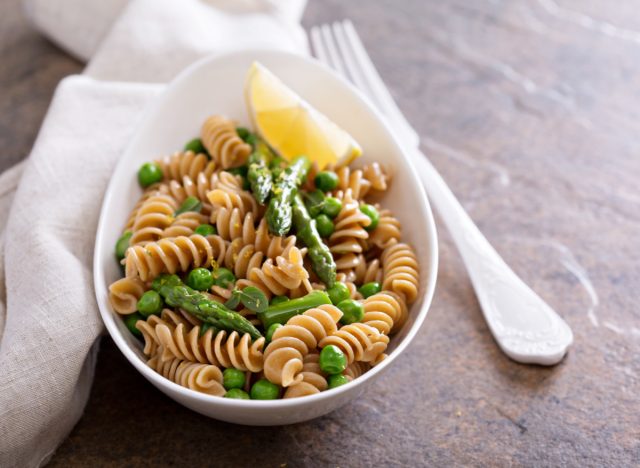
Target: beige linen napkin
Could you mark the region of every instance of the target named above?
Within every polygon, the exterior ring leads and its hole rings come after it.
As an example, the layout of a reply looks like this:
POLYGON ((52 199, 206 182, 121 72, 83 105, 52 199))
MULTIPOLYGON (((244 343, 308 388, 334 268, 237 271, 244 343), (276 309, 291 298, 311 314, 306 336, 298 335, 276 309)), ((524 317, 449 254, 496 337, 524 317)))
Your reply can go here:
POLYGON ((302 53, 306 52, 306 39, 301 28, 268 3, 255 10, 247 7, 241 12, 214 7, 215 1, 183 0, 133 0, 127 4, 99 46, 84 75, 66 78, 59 86, 28 161, 0 175, 0 260, 4 257, 0 267, 0 466, 36 466, 46 462, 80 417, 89 394, 96 357, 98 339, 103 329, 95 301, 91 269, 96 226, 104 191, 116 162, 131 138, 143 111, 165 86, 159 83, 170 79, 186 65, 209 53, 235 47, 266 46, 302 53))

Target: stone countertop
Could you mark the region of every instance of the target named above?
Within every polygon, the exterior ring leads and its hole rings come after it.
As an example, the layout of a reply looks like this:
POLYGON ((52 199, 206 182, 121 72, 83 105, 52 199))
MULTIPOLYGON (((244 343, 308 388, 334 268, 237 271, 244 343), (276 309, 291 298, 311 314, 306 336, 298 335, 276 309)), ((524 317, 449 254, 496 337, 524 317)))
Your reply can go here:
MULTIPOLYGON (((447 232, 439 225, 441 257, 437 291, 427 321, 406 354, 361 398, 329 415, 310 422, 286 427, 251 428, 210 420, 176 404, 147 383, 124 359, 109 338, 103 338, 92 394, 84 416, 51 461, 51 466, 253 465, 258 466, 389 466, 446 465, 623 466, 640 461, 640 197, 637 180, 640 175, 640 13, 634 0, 609 0, 497 0, 480 2, 404 0, 311 0, 304 18, 305 27, 347 17, 353 20, 385 81, 422 138, 423 147, 475 221, 513 269, 560 313, 574 330, 575 343, 563 363, 551 368, 516 364, 501 354, 487 329, 463 265, 447 232)), ((58 80, 83 67, 30 30, 20 15, 19 0, 5 0, 0 17, 0 170, 27 156, 58 80)))

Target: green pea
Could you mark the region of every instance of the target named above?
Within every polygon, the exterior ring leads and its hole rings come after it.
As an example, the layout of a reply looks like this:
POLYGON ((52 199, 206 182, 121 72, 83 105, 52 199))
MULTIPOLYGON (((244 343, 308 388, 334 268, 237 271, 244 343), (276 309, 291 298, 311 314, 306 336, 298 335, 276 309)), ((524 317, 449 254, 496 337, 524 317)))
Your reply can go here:
POLYGON ((152 162, 148 162, 141 166, 138 172, 138 180, 140 185, 145 188, 153 184, 161 181, 164 176, 161 167, 156 163, 152 162))
POLYGON ((209 224, 200 224, 194 231, 195 234, 198 234, 203 236, 216 235, 217 231, 215 227, 209 224))
POLYGON ((179 216, 181 214, 188 212, 200 212, 202 208, 202 204, 198 198, 190 196, 185 199, 181 205, 175 213, 175 216, 179 216))
POLYGON ((363 305, 356 301, 352 299, 346 299, 337 304, 338 309, 339 309, 344 313, 339 322, 345 325, 361 321, 364 316, 364 309, 363 305))
POLYGON ((379 214, 377 209, 372 205, 368 204, 364 204, 360 206, 360 211, 366 215, 370 218, 371 222, 365 229, 368 231, 371 231, 377 227, 379 220, 379 214))
POLYGON ((251 398, 247 392, 238 388, 233 388, 226 392, 224 396, 225 398, 242 399, 248 400, 251 399, 251 398))
POLYGON ((370 282, 363 285, 359 288, 359 291, 365 299, 371 296, 380 292, 381 290, 381 286, 379 282, 370 282))
POLYGON ((196 290, 203 291, 209 290, 214 283, 214 278, 211 271, 205 268, 197 268, 190 271, 188 275, 186 280, 186 284, 190 287, 196 290))
POLYGON ((124 322, 129 331, 134 335, 138 337, 142 336, 141 331, 136 328, 136 323, 140 320, 145 320, 145 318, 140 314, 136 312, 136 313, 131 314, 124 316, 124 322))
POLYGON ((252 387, 250 391, 251 399, 260 400, 270 400, 279 398, 280 389, 278 386, 272 383, 265 379, 258 380, 252 387))
POLYGON ((339 214, 342 208, 342 204, 340 200, 334 197, 327 197, 324 201, 323 207, 322 209, 323 213, 333 219, 339 214))
POLYGON ((222 267, 216 269, 212 272, 213 280, 213 284, 225 288, 232 284, 236 281, 235 275, 229 269, 222 267))
POLYGON ((329 171, 320 171, 315 177, 314 181, 317 188, 325 192, 331 191, 335 189, 338 185, 339 180, 337 174, 333 172, 329 171))
POLYGON ((246 379, 243 371, 233 368, 226 368, 223 373, 223 384, 224 388, 228 390, 234 389, 241 389, 244 387, 246 379))
POLYGON ((127 250, 129 246, 132 235, 132 231, 126 231, 118 240, 116 243, 115 250, 116 257, 118 261, 124 259, 127 250))
POLYGON ((327 380, 329 389, 335 388, 342 385, 349 383, 350 381, 348 377, 342 374, 334 374, 329 376, 327 380))
POLYGON ((340 374, 347 368, 347 358, 340 348, 334 345, 328 345, 323 348, 320 354, 319 363, 321 370, 329 374, 340 374))
POLYGON ((344 283, 336 282, 332 287, 327 290, 327 292, 332 303, 332 304, 336 305, 342 301, 346 299, 350 298, 350 292, 348 288, 344 283))
POLYGON ((184 148, 185 151, 191 151, 196 154, 202 153, 206 154, 207 152, 200 138, 194 138, 187 143, 184 148))
POLYGON ((237 135, 244 141, 246 142, 250 134, 250 132, 247 128, 243 127, 237 127, 236 130, 237 135))
POLYGON ((330 218, 326 214, 322 214, 315 218, 317 230, 321 237, 327 238, 334 232, 335 228, 334 224, 330 218))
POLYGON ((265 338, 267 342, 271 342, 274 332, 279 328, 283 326, 282 324, 278 323, 273 323, 267 330, 265 336, 265 338))
POLYGON ((151 315, 159 315, 163 308, 163 302, 162 298, 159 293, 153 290, 149 290, 143 294, 140 298, 137 303, 137 311, 145 317, 149 317, 151 315))
POLYGON ((271 299, 270 304, 271 305, 276 305, 281 303, 288 302, 290 299, 286 296, 275 296, 271 299))

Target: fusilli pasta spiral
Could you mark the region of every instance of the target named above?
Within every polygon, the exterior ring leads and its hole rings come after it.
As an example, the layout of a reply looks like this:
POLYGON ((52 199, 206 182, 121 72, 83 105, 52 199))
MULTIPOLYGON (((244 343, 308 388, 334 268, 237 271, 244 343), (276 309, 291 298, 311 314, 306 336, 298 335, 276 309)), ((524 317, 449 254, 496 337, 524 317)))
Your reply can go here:
POLYGON ((344 166, 335 170, 338 177, 338 190, 345 191, 350 190, 354 199, 357 200, 363 199, 371 187, 371 183, 363 175, 363 171, 360 169, 352 169, 348 166, 344 166))
POLYGON ((145 189, 143 193, 130 213, 125 226, 125 231, 130 231, 132 228, 136 219, 139 210, 143 205, 149 198, 166 192, 166 187, 161 184, 155 184, 145 189))
POLYGON ((140 246, 133 246, 128 248, 125 259, 125 266, 126 278, 138 277, 144 281, 152 280, 161 273, 187 272, 190 268, 207 267, 211 265, 214 253, 211 245, 207 239, 200 235, 193 235, 188 237, 184 236, 170 239, 163 239, 140 246))
POLYGON ((319 363, 319 352, 314 352, 307 355, 303 358, 302 379, 299 383, 288 386, 282 398, 294 398, 318 393, 327 389, 328 384, 324 373, 321 371, 319 363))
POLYGON ((366 165, 362 168, 363 176, 370 184, 370 189, 379 192, 386 191, 391 180, 391 176, 387 170, 383 166, 376 162, 366 165))
POLYGON ((235 238, 241 240, 240 246, 252 245, 256 251, 261 252, 268 258, 274 258, 281 254, 288 248, 296 244, 296 236, 279 237, 271 235, 268 230, 266 219, 262 218, 259 223, 257 229, 255 225, 253 213, 247 213, 241 227, 241 234, 235 238))
POLYGON ((265 338, 259 338, 252 343, 251 338, 247 333, 241 336, 235 331, 229 334, 225 331, 214 332, 211 328, 200 336, 201 327, 197 326, 190 329, 182 323, 173 328, 168 324, 156 324, 155 331, 158 342, 163 351, 160 355, 161 360, 165 361, 172 358, 177 358, 190 361, 214 364, 221 367, 238 369, 244 371, 258 372, 262 370, 263 364, 263 350, 265 342, 265 338))
POLYGON ((371 282, 382 282, 382 270, 379 259, 375 258, 367 263, 363 255, 358 255, 358 262, 354 269, 355 278, 355 282, 359 284, 363 284, 371 282))
POLYGON ((137 302, 147 289, 144 284, 139 278, 122 278, 109 285, 109 298, 113 308, 118 314, 130 314, 136 312, 137 308, 137 302))
POLYGON ((211 116, 205 120, 201 130, 201 136, 202 142, 214 161, 215 161, 224 169, 236 167, 240 166, 246 163, 252 149, 251 146, 244 142, 237 134, 233 122, 225 117, 219 116, 211 116))
POLYGON ((250 193, 242 190, 241 186, 234 186, 237 182, 236 178, 230 174, 223 172, 218 187, 207 194, 207 198, 212 206, 211 222, 216 225, 219 234, 223 239, 231 240, 241 236, 244 224, 248 222, 246 215, 250 213, 252 216, 251 220, 256 219, 259 209, 258 204, 250 193))
POLYGON ((207 195, 210 191, 216 189, 219 183, 219 173, 215 172, 208 176, 203 173, 198 174, 197 178, 193 179, 188 176, 184 176, 182 181, 174 180, 170 180, 158 186, 158 190, 171 196, 180 204, 188 197, 194 197, 198 199, 202 202, 202 214, 207 215, 211 215, 212 207, 208 200, 207 195))
POLYGON ((265 377, 272 382, 287 387, 302 381, 303 359, 311 351, 316 349, 320 341, 336 332, 338 320, 342 317, 342 312, 333 305, 323 305, 318 308, 314 308, 292 318, 282 327, 277 329, 273 334, 272 340, 265 350, 264 355, 264 369, 265 377))
POLYGON ((247 279, 242 279, 238 280, 237 285, 241 289, 248 286, 254 286, 259 288, 268 296, 272 294, 279 295, 286 295, 290 290, 294 290, 303 285, 309 293, 312 289, 309 279, 309 273, 304 267, 303 260, 306 249, 299 249, 292 245, 274 260, 268 259, 263 263, 261 267, 254 267, 249 270, 247 274, 247 279))
POLYGON ((180 313, 164 308, 159 318, 157 315, 151 315, 145 320, 137 320, 136 327, 142 334, 145 345, 143 351, 145 355, 150 356, 155 355, 160 345, 156 332, 156 325, 166 325, 172 329, 181 324, 189 329, 200 324, 199 320, 191 315, 183 311, 180 313))
POLYGON ((342 326, 336 331, 320 341, 319 346, 322 348, 329 345, 334 345, 341 349, 347 358, 348 365, 356 361, 370 362, 375 360, 378 356, 386 350, 389 339, 386 335, 383 335, 375 328, 366 324, 357 322, 352 324, 342 326))
POLYGON ((336 261, 337 271, 354 269, 358 265, 359 261, 357 254, 361 253, 363 249, 361 242, 366 240, 370 236, 364 228, 371 223, 371 219, 366 215, 360 211, 358 203, 353 197, 350 188, 341 195, 342 203, 342 207, 340 212, 334 220, 335 230, 329 238, 329 250, 337 256, 336 261))
POLYGON ((174 218, 171 224, 161 232, 161 238, 169 238, 183 236, 188 236, 192 235, 198 226, 202 224, 206 224, 208 220, 207 216, 197 212, 192 212, 183 213, 174 218))
POLYGON ((148 197, 138 210, 136 216, 132 229, 133 234, 130 240, 130 245, 137 245, 155 241, 161 238, 164 230, 171 225, 174 220, 174 214, 178 206, 174 199, 168 195, 160 194, 148 197))
POLYGON ((385 291, 372 295, 363 301, 364 312, 365 312, 362 322, 377 329, 381 333, 388 335, 397 331, 403 325, 407 318, 408 314, 406 305, 401 297, 390 291, 385 291))
POLYGON ((371 364, 369 363, 359 361, 355 361, 348 365, 343 374, 350 380, 353 380, 359 377, 366 372, 371 368, 371 364))
POLYGON ((195 363, 178 359, 173 359, 166 361, 162 361, 156 354, 146 363, 154 370, 166 378, 182 386, 199 392, 217 396, 223 396, 226 392, 223 386, 223 377, 222 372, 216 365, 195 363))
POLYGON ((398 219, 393 216, 389 210, 378 208, 379 212, 379 221, 377 226, 370 234, 369 242, 370 244, 383 249, 398 242, 401 237, 401 225, 398 219))
POLYGON ((191 180, 195 180, 201 175, 207 178, 211 176, 216 171, 216 166, 215 162, 211 160, 204 153, 196 154, 190 150, 183 152, 177 152, 170 156, 155 161, 161 168, 163 172, 164 180, 171 180, 182 181, 186 176, 191 180))
POLYGON ((385 248, 381 256, 381 260, 383 268, 383 282, 382 289, 392 291, 405 298, 408 304, 414 302, 418 294, 419 278, 417 257, 410 246, 404 243, 398 243, 385 248))

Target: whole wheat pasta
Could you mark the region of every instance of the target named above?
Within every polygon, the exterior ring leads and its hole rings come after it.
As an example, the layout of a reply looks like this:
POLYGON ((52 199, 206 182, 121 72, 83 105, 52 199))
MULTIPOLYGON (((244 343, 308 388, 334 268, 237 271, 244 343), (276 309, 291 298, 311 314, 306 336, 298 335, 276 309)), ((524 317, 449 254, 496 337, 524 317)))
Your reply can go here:
POLYGON ((289 161, 258 134, 236 128, 236 122, 216 114, 206 119, 201 128, 202 152, 179 151, 151 162, 158 170, 146 170, 138 177, 144 189, 127 218, 116 256, 124 267, 124 277, 109 285, 109 298, 115 313, 120 314, 131 332, 143 338, 142 350, 150 367, 167 379, 192 390, 215 396, 255 398, 254 385, 270 385, 279 398, 295 398, 330 391, 329 387, 356 379, 385 360, 392 338, 410 318, 409 306, 419 298, 420 270, 416 251, 404 241, 400 220, 384 205, 386 192, 400 190, 391 184, 391 170, 376 161, 347 163, 345 159, 320 171, 317 163, 298 156, 289 161), (342 378, 334 375, 337 369, 323 361, 330 352, 344 355, 342 378), (239 380, 233 389, 224 386, 223 371, 239 380))
POLYGON ((147 289, 142 281, 138 278, 123 278, 116 281, 109 286, 109 299, 111 304, 116 312, 123 315, 135 313, 137 309, 137 302, 147 289))
POLYGON ((168 326, 172 329, 181 324, 189 329, 200 324, 199 320, 183 311, 176 312, 166 308, 161 311, 161 316, 153 315, 149 316, 146 320, 138 320, 135 325, 142 335, 145 344, 143 350, 145 355, 150 356, 155 355, 160 345, 155 327, 160 324, 168 326))
POLYGON ((369 261, 365 260, 364 256, 360 255, 358 257, 358 262, 354 268, 355 283, 362 284, 373 282, 382 282, 383 274, 380 261, 377 257, 369 261))
POLYGON ((355 200, 360 200, 365 197, 371 186, 371 182, 365 178, 361 169, 352 169, 348 166, 344 166, 339 168, 335 171, 338 176, 339 181, 338 184, 338 190, 345 191, 349 190, 355 200))
POLYGON ((197 228, 202 224, 206 224, 208 220, 207 216, 197 212, 185 212, 174 218, 170 225, 163 230, 160 234, 160 238, 171 238, 183 236, 191 236, 197 228))
POLYGON ((205 177, 209 177, 215 172, 216 166, 215 162, 211 160, 204 153, 196 154, 191 151, 186 151, 182 152, 177 152, 170 156, 157 160, 156 163, 161 167, 165 181, 170 180, 182 181, 184 177, 188 177, 192 180, 196 180, 198 176, 202 175, 205 177))
POLYGON ((355 361, 371 362, 376 360, 380 354, 386 350, 389 340, 387 336, 382 334, 375 328, 369 325, 362 323, 352 323, 354 324, 344 325, 321 341, 318 345, 322 348, 329 345, 334 345, 341 349, 346 356, 349 364, 355 361))
POLYGON ((369 244, 383 249, 398 242, 401 237, 401 225, 398 219, 393 216, 389 210, 383 209, 379 209, 379 221, 377 227, 370 233, 369 244))
POLYGON ((213 159, 224 169, 241 166, 245 164, 251 152, 251 146, 246 143, 236 134, 235 127, 232 121, 221 116, 211 116, 205 120, 201 130, 201 138, 203 144, 213 159))
POLYGON ((359 377, 365 373, 371 368, 371 364, 369 363, 358 361, 354 361, 345 369, 344 374, 349 380, 353 380, 359 377))
POLYGON ((138 210, 131 230, 133 233, 130 241, 130 245, 136 245, 156 241, 161 238, 164 231, 167 228, 174 222, 174 214, 179 205, 176 202, 172 197, 162 194, 148 197, 138 210))
POLYGON ((147 363, 154 370, 168 379, 184 387, 203 393, 216 396, 222 396, 225 392, 223 385, 222 371, 217 366, 209 364, 202 364, 178 359, 174 359, 167 361, 161 361, 157 355, 151 358, 147 363))
POLYGON ((279 295, 286 295, 289 291, 299 288, 302 284, 309 293, 312 289, 309 279, 309 273, 304 267, 303 260, 306 250, 291 246, 280 255, 274 259, 268 259, 263 263, 261 267, 254 267, 249 270, 246 279, 242 279, 238 281, 238 287, 254 286, 260 289, 269 296, 272 294, 279 295))
POLYGON ((388 335, 396 331, 403 325, 406 320, 408 315, 407 308, 403 298, 391 292, 385 291, 372 295, 363 301, 364 311, 364 316, 362 322, 377 329, 381 333, 388 335))
POLYGON ((225 368, 232 367, 239 370, 255 372, 261 371, 263 366, 263 349, 265 342, 263 337, 251 343, 251 337, 247 334, 241 336, 236 332, 228 333, 224 330, 215 332, 210 328, 202 335, 200 326, 189 328, 182 323, 173 328, 168 324, 156 324, 155 333, 162 351, 159 355, 161 360, 165 361, 174 358, 196 362, 214 364, 225 368))
POLYGON ((383 289, 392 291, 400 295, 405 298, 408 304, 414 302, 418 295, 419 278, 417 258, 413 250, 408 244, 403 243, 400 243, 386 247, 382 253, 381 258, 383 269, 383 289))
POLYGON ((337 271, 350 270, 355 268, 361 263, 358 254, 363 252, 362 243, 368 239, 369 235, 365 228, 371 224, 371 220, 367 215, 360 211, 358 202, 353 196, 351 189, 347 189, 345 192, 338 195, 341 199, 342 203, 342 207, 340 212, 334 220, 335 230, 329 238, 329 248, 336 258, 337 271))
POLYGON ((321 369, 319 363, 319 352, 314 352, 307 355, 303 358, 302 379, 299 383, 289 386, 284 393, 283 398, 292 398, 310 395, 318 393, 327 389, 327 385, 326 375, 321 369))
POLYGON ((198 174, 197 178, 193 179, 189 176, 184 176, 181 181, 175 180, 170 180, 164 183, 158 185, 158 190, 162 193, 170 195, 180 204, 188 197, 194 197, 198 199, 202 202, 202 208, 201 213, 207 216, 211 215, 212 207, 207 198, 208 193, 218 187, 220 173, 215 172, 208 176, 203 173, 198 174))
POLYGON ((200 235, 193 235, 189 237, 183 236, 172 239, 163 239, 157 242, 148 243, 144 246, 132 246, 127 250, 125 262, 125 269, 127 278, 138 277, 144 281, 152 280, 161 273, 169 273, 184 272, 192 268, 211 266, 213 255, 213 251, 211 245, 206 238, 200 235))
POLYGON ((300 315, 291 318, 286 325, 278 329, 274 332, 272 340, 265 350, 264 357, 264 370, 266 378, 273 382, 286 387, 302 381, 303 359, 310 351, 315 350, 321 340, 335 333, 337 329, 337 323, 342 315, 342 311, 331 305, 325 305, 309 310, 300 315))

